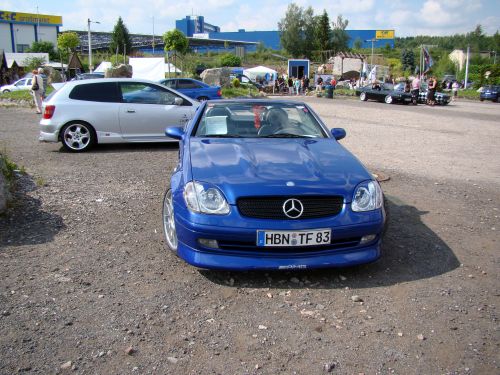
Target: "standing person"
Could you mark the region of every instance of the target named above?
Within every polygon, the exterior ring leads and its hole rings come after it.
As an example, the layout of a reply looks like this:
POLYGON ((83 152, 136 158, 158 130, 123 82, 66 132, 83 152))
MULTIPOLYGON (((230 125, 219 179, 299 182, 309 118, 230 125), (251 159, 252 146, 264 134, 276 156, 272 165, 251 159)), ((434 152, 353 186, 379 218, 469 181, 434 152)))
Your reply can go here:
POLYGON ((303 80, 303 87, 304 95, 308 95, 307 94, 309 90, 309 85, 310 81, 308 77, 309 76, 305 76, 303 80))
POLYGON ((417 106, 420 90, 420 86, 421 82, 419 77, 417 75, 412 81, 411 86, 412 84, 412 89, 411 91, 413 104, 417 106))
POLYGON ((292 95, 293 93, 293 77, 289 77, 288 80, 288 91, 289 95, 292 95))
POLYGON ((431 77, 428 82, 427 102, 428 105, 434 106, 435 104, 435 96, 437 81, 435 77, 431 77))
POLYGON ((44 89, 43 85, 43 81, 42 77, 38 74, 38 70, 33 70, 32 82, 31 91, 34 98, 34 100, 36 108, 36 112, 37 114, 41 114, 42 106, 42 96, 41 96, 44 89))
POLYGON ((317 94, 321 94, 323 85, 323 80, 321 76, 319 76, 316 83, 316 92, 317 94))
POLYGON ((43 89, 41 93, 42 100, 45 99, 46 95, 47 81, 47 75, 44 74, 44 71, 42 67, 38 68, 38 73, 41 78, 42 78, 43 82, 43 89))
POLYGON ((457 99, 458 95, 459 84, 458 81, 454 81, 452 84, 452 99, 453 101, 457 99))
POLYGON ((301 82, 299 78, 297 78, 296 80, 295 78, 294 85, 296 92, 297 97, 300 93, 301 82))

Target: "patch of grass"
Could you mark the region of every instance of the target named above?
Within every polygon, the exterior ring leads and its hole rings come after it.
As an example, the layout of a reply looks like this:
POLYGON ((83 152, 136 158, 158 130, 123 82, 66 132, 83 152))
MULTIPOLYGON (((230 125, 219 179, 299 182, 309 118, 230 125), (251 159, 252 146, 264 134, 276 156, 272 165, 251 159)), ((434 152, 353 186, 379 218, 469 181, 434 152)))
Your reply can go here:
POLYGON ((259 96, 259 92, 258 91, 253 85, 245 86, 241 85, 240 87, 236 88, 235 87, 225 88, 222 89, 222 97, 225 98, 232 98, 244 96, 249 96, 254 97, 259 96))
MULTIPOLYGON (((22 91, 17 91, 5 93, 0 93, 0 98, 15 100, 15 101, 22 100, 32 100, 33 98, 29 90, 20 90, 22 91)), ((48 96, 54 89, 50 86, 49 86, 46 91, 46 96, 48 96)))
POLYGON ((35 183, 37 187, 42 187, 46 185, 46 182, 44 178, 42 177, 38 177, 35 179, 35 183))
MULTIPOLYGON (((480 93, 473 89, 469 89, 465 90, 459 90, 458 93, 458 98, 463 98, 473 100, 479 100, 480 98, 480 93)), ((449 94, 452 95, 451 91, 449 94)))
POLYGON ((24 167, 20 169, 8 156, 6 151, 4 150, 0 152, 0 169, 3 174, 8 182, 12 182, 15 176, 15 171, 19 171, 24 174, 24 167))

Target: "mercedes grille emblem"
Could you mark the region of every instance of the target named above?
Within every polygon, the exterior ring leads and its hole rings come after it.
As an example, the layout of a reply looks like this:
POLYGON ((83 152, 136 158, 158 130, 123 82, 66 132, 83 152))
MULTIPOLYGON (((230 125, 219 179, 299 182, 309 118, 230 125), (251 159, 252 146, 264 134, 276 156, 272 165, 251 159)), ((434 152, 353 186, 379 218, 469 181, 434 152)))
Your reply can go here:
POLYGON ((292 198, 285 201, 283 205, 283 211, 286 216, 292 219, 296 219, 300 217, 304 211, 303 204, 297 199, 292 198))

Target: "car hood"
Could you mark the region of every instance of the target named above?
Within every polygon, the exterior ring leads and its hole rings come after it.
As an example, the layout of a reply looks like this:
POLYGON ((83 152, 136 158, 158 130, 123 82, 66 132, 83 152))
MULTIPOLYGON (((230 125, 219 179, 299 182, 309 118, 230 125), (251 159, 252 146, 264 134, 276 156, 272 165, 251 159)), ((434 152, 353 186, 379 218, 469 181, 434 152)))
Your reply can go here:
POLYGON ((341 195, 350 201, 355 186, 362 181, 373 178, 354 156, 333 139, 312 139, 308 138, 292 139, 264 139, 248 138, 242 139, 192 138, 189 145, 193 180, 207 182, 217 186, 223 190, 230 204, 234 204, 238 197, 257 195, 299 195, 306 194, 341 195))

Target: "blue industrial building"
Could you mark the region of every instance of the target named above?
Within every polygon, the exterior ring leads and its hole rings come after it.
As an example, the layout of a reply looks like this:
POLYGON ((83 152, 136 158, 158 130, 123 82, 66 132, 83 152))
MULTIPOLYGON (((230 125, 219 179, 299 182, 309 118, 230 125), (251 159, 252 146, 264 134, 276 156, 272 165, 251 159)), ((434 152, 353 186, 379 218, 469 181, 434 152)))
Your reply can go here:
MULTIPOLYGON (((246 31, 242 28, 236 32, 221 32, 220 27, 206 23, 203 16, 186 16, 186 18, 176 21, 176 28, 182 32, 188 37, 233 41, 262 43, 264 47, 279 51, 282 47, 280 41, 280 36, 278 31, 246 31)), ((349 47, 352 48, 358 39, 362 48, 371 48, 373 39, 373 48, 379 48, 389 46, 394 49, 394 42, 395 34, 394 30, 345 30, 349 36, 349 47)), ((257 45, 250 45, 246 47, 247 51, 254 51, 257 45)))

